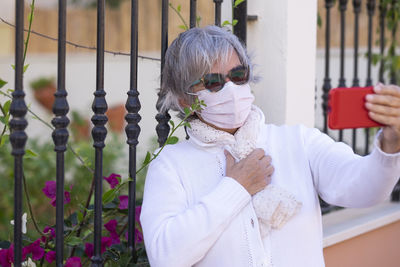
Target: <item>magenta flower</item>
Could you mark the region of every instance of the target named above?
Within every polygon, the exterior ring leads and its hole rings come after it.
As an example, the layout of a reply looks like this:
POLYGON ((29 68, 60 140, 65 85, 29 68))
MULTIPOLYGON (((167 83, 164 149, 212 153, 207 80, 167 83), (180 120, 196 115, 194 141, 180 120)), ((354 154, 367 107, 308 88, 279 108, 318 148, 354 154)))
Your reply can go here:
POLYGON ((104 178, 109 184, 112 189, 116 187, 119 183, 119 179, 118 181, 117 177, 121 178, 121 176, 117 174, 113 173, 108 177, 104 177, 104 178))
POLYGON ((54 251, 50 251, 48 252, 47 252, 45 256, 45 260, 49 263, 52 263, 56 258, 56 252, 54 251))
POLYGON ((122 210, 127 209, 128 209, 128 201, 129 199, 127 195, 123 195, 119 196, 120 203, 118 208, 122 210))
MULTIPOLYGON (((64 205, 70 203, 71 199, 70 196, 70 192, 66 191, 64 191, 64 205)), ((55 207, 56 205, 56 197, 54 197, 51 201, 51 205, 55 207)))
POLYGON ((94 245, 91 243, 85 243, 85 253, 88 258, 91 258, 93 255, 94 249, 94 245))
POLYGON ((47 197, 51 199, 56 197, 56 181, 46 181, 45 183, 45 187, 41 189, 47 197))
MULTIPOLYGON (((46 187, 42 188, 43 193, 49 198, 51 199, 50 205, 51 204, 52 206, 56 206, 56 181, 46 181, 45 186, 46 187)), ((66 204, 70 203, 71 199, 70 196, 70 192, 66 191, 64 191, 64 204, 66 204)), ((72 186, 69 187, 72 189, 72 186)))
MULTIPOLYGON (((143 242, 143 235, 141 231, 139 231, 136 227, 135 230, 135 246, 138 242, 139 243, 143 242)), ((128 240, 128 231, 126 231, 125 236, 126 240, 128 240)))
POLYGON ((67 258, 66 265, 65 263, 64 267, 82 267, 81 261, 79 257, 72 257, 68 259, 67 258))
POLYGON ((108 247, 110 247, 112 244, 112 239, 109 237, 102 237, 101 242, 101 253, 104 253, 108 247))
POLYGON ((120 240, 119 235, 118 233, 110 233, 110 237, 112 241, 111 240, 111 245, 116 244, 120 244, 120 240))
POLYGON ((116 229, 118 222, 114 219, 112 220, 111 220, 103 226, 111 233, 116 233, 116 229))
POLYGON ((136 206, 135 209, 135 221, 139 223, 140 225, 140 218, 141 210, 141 206, 136 206))
MULTIPOLYGON (((48 226, 46 226, 43 231, 43 233, 47 234, 48 232, 50 235, 48 238, 47 236, 48 240, 53 240, 51 239, 55 238, 55 229, 48 226)), ((44 244, 46 242, 46 238, 47 237, 43 236, 42 235, 41 240, 44 244)))
POLYGON ((1 249, 0 252, 0 266, 5 267, 11 267, 14 260, 14 256, 13 245, 12 245, 7 249, 1 249))
POLYGON ((40 245, 41 240, 39 239, 36 240, 36 241, 31 244, 27 246, 23 249, 25 254, 26 255, 30 253, 32 253, 32 259, 35 260, 39 260, 43 257, 45 252, 44 250, 40 245))

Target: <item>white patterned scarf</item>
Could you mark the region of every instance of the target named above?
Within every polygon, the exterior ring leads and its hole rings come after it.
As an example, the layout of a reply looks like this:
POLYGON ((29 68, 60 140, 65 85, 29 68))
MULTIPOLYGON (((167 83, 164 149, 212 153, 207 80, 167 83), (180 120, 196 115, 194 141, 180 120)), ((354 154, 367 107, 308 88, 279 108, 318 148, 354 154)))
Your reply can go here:
MULTIPOLYGON (((264 115, 260 109, 253 105, 250 113, 243 126, 237 130, 234 135, 228 133, 214 128, 206 124, 197 118, 190 121, 191 128, 187 129, 189 135, 194 142, 204 146, 219 146, 223 147, 231 153, 237 161, 244 159, 256 148, 256 144, 260 131, 260 127, 263 122, 264 115)), ((300 210, 302 203, 295 198, 293 194, 278 186, 269 184, 261 191, 252 196, 252 203, 259 222, 261 237, 265 237, 273 229, 280 229, 284 225, 300 210)))

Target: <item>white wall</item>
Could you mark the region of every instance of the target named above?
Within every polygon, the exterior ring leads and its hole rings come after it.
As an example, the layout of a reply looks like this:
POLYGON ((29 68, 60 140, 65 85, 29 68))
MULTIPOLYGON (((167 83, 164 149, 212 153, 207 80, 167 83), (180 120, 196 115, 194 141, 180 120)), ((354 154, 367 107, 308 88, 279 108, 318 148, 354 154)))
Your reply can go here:
POLYGON ((256 104, 262 108, 268 122, 278 124, 296 124, 301 123, 311 127, 314 126, 314 100, 315 78, 316 30, 317 1, 275 0, 248 1, 248 15, 258 15, 258 21, 248 23, 248 49, 253 55, 257 68, 257 72, 262 78, 261 82, 253 87, 256 95, 256 104))

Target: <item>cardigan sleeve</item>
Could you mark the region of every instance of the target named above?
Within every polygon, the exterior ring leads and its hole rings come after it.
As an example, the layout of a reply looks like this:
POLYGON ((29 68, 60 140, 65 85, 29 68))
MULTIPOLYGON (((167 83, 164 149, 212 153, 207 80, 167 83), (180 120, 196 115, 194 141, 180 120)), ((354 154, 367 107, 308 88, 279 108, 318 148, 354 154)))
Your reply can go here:
POLYGON ((307 129, 304 135, 304 141, 307 154, 316 189, 321 197, 326 202, 334 205, 357 208, 370 206, 378 203, 386 199, 390 194, 393 188, 400 176, 400 153, 390 154, 383 152, 380 148, 379 133, 375 139, 373 151, 368 155, 363 157, 355 154, 349 146, 341 142, 335 142, 329 137, 316 129, 307 129))
POLYGON ((189 267, 201 260, 230 222, 251 200, 251 196, 240 184, 230 177, 223 177, 217 186, 193 205, 189 206, 187 198, 188 192, 183 185, 176 169, 176 165, 181 163, 175 162, 167 155, 161 155, 150 165, 145 184, 144 195, 140 219, 143 231, 147 255, 152 267, 172 266, 177 267, 189 267))

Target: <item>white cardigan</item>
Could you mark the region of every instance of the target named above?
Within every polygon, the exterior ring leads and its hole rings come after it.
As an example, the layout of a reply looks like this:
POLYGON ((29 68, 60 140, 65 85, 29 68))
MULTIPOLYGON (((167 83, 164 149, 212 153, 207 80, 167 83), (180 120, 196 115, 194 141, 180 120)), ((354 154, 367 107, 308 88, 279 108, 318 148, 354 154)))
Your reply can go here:
POLYGON ((225 176, 225 158, 222 147, 202 145, 190 139, 174 145, 168 145, 150 165, 146 179, 142 209, 140 218, 143 229, 146 251, 152 267, 187 267, 191 266, 204 267, 250 267, 267 266, 272 263, 273 267, 324 267, 323 253, 321 213, 318 198, 318 194, 327 202, 335 205, 347 207, 365 207, 373 205, 386 199, 400 176, 400 154, 387 154, 381 151, 376 138, 374 151, 364 158, 354 154, 349 146, 342 143, 337 143, 317 129, 310 129, 303 126, 278 126, 262 124, 257 146, 264 149, 271 157, 275 171, 272 177, 272 183, 280 186, 292 193, 303 204, 301 209, 282 229, 273 231, 262 240, 260 234, 258 224, 249 193, 236 180, 225 176))

